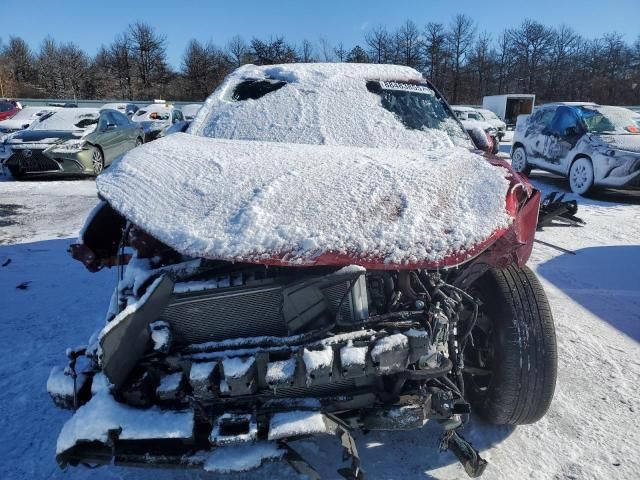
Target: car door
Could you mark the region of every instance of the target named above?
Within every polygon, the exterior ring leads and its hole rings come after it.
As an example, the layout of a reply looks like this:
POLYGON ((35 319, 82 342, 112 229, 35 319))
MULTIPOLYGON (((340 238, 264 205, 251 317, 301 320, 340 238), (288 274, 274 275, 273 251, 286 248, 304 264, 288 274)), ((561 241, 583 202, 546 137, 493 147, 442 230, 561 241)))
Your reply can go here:
POLYGON ((105 165, 109 165, 118 154, 119 145, 120 129, 111 111, 104 111, 101 112, 98 124, 98 133, 97 142, 103 150, 105 165))
POLYGON ((547 168, 562 172, 566 170, 567 165, 570 160, 570 153, 575 147, 578 141, 584 133, 584 129, 579 115, 575 107, 563 105, 557 108, 555 113, 549 125, 546 129, 546 137, 543 152, 543 160, 548 163, 547 168))
POLYGON ((546 163, 545 158, 545 148, 548 138, 548 131, 551 121, 555 114, 556 109, 553 107, 548 108, 542 108, 531 114, 526 124, 522 140, 526 151, 528 162, 534 165, 539 166, 544 168, 546 163))
POLYGON ((118 128, 119 133, 116 146, 117 153, 115 155, 120 155, 135 147, 136 144, 137 134, 133 124, 125 115, 119 112, 110 112, 112 117, 118 128))

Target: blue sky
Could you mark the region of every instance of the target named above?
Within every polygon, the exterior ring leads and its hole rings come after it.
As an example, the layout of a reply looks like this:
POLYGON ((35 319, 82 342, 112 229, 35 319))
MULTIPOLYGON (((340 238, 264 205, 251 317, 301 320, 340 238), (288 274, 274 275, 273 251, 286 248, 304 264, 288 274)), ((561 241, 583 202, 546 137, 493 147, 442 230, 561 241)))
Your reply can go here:
POLYGON ((232 35, 239 34, 247 40, 254 36, 284 35, 289 41, 298 42, 306 38, 316 43, 321 35, 333 42, 341 41, 348 47, 364 42, 363 35, 368 28, 381 23, 393 29, 409 18, 421 26, 429 21, 448 22, 455 13, 466 13, 476 20, 479 31, 487 31, 496 36, 505 28, 518 25, 524 18, 531 18, 548 25, 567 24, 585 37, 596 37, 608 32, 620 32, 630 43, 640 35, 640 6, 637 1, 617 0, 548 0, 521 2, 517 1, 488 0, 483 2, 467 0, 422 0, 398 2, 373 0, 256 1, 244 0, 235 2, 175 0, 111 0, 107 1, 47 0, 0 0, 5 26, 0 35, 5 42, 10 35, 22 36, 33 46, 38 46, 47 33, 60 42, 73 41, 92 55, 102 43, 108 43, 130 23, 140 19, 150 24, 167 36, 169 62, 177 67, 188 39, 211 40, 222 47, 232 35))

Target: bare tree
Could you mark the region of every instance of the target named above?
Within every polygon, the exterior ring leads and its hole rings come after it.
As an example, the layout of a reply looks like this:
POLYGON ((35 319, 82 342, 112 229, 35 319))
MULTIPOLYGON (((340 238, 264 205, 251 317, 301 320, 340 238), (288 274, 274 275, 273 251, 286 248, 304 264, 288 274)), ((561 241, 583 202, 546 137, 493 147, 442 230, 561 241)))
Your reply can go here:
POLYGON ((408 19, 396 32, 394 37, 396 44, 396 50, 399 56, 398 61, 404 65, 416 68, 420 66, 421 61, 420 54, 421 45, 420 40, 420 33, 415 23, 408 19))
POLYGON ((428 78, 437 86, 442 86, 444 73, 446 66, 447 53, 446 48, 446 37, 443 24, 433 22, 429 22, 425 27, 423 44, 426 69, 428 78))
POLYGON ((386 28, 380 25, 365 33, 365 41, 368 47, 371 60, 375 63, 381 64, 388 63, 389 57, 388 52, 389 48, 390 36, 386 28))
POLYGON ((322 56, 323 61, 328 62, 334 61, 334 57, 333 48, 330 43, 326 38, 321 36, 319 39, 320 48, 322 56))
POLYGON ((466 57, 473 43, 476 28, 473 21, 469 16, 462 14, 457 14, 449 25, 446 39, 452 60, 452 87, 451 100, 454 104, 458 102, 461 72, 466 57))
POLYGON ((137 73, 137 77, 139 84, 140 94, 148 98, 153 92, 154 84, 161 84, 165 81, 165 77, 167 69, 166 62, 166 36, 156 33, 152 27, 142 22, 137 22, 129 26, 128 34, 130 39, 130 46, 131 52, 137 73))
POLYGON ((234 35, 229 41, 226 46, 226 50, 229 56, 231 61, 234 66, 238 67, 248 62, 250 50, 243 38, 238 35, 234 35))
POLYGON ((263 41, 256 38, 252 39, 251 43, 252 53, 254 57, 254 61, 258 64, 265 65, 283 63, 289 63, 297 61, 298 57, 294 48, 285 41, 283 37, 276 37, 275 39, 271 38, 267 41, 263 41))
POLYGON ((542 65, 546 60, 549 54, 553 39, 553 30, 536 21, 527 19, 516 29, 508 30, 509 40, 511 44, 525 82, 524 88, 529 92, 535 91, 537 77, 542 65))
POLYGON ((109 58, 110 66, 118 82, 121 94, 121 98, 132 100, 134 95, 133 88, 134 60, 131 54, 132 48, 132 43, 130 37, 124 33, 116 37, 109 49, 109 58))
POLYGON ((21 37, 10 36, 8 45, 2 50, 6 59, 6 63, 14 78, 15 82, 28 82, 33 80, 34 71, 33 66, 34 62, 34 58, 30 48, 26 42, 21 37))
POLYGON ((224 77, 228 72, 231 67, 227 55, 211 43, 203 45, 198 41, 194 39, 189 42, 183 56, 181 72, 183 76, 190 99, 199 100, 203 99, 216 87, 221 83, 224 77))
POLYGON ((306 63, 316 62, 313 45, 308 39, 304 39, 299 50, 298 56, 301 62, 306 63))
POLYGON ((337 46, 334 49, 334 53, 337 58, 338 62, 344 62, 346 58, 347 52, 345 49, 343 42, 339 42, 337 46))
POLYGON ((357 44, 346 56, 346 62, 353 63, 370 63, 370 59, 364 49, 357 44))

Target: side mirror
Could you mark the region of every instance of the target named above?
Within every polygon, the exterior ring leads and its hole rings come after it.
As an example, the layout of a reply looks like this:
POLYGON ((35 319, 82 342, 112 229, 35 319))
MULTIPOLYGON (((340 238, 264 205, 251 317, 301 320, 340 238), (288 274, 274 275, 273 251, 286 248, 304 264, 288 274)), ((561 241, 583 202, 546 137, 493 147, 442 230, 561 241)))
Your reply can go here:
POLYGON ((111 130, 116 128, 116 124, 112 123, 107 123, 105 129, 106 130, 111 130))
POLYGON ((575 126, 570 126, 565 129, 564 134, 565 137, 573 137, 577 135, 578 133, 578 128, 575 126))

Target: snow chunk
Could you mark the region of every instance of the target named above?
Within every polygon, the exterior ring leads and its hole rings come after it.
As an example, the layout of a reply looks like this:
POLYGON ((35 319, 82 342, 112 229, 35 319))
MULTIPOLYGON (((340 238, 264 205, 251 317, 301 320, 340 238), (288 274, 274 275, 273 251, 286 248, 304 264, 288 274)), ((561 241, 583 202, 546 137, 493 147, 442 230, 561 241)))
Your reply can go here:
MULTIPOLYGON (((451 147, 426 150, 374 149, 223 140, 175 134, 132 150, 97 179, 98 191, 116 210, 156 238, 185 255, 225 260, 262 262, 266 259, 277 258, 294 265, 313 264, 322 255, 329 252, 346 257, 351 263, 406 264, 422 263, 435 266, 453 254, 464 254, 510 224, 511 220, 505 209, 505 199, 509 185, 506 170, 465 149, 451 147), (180 175, 175 174, 175 165, 181 165, 180 175)), ((446 264, 453 265, 462 259, 451 258, 446 264)))
POLYGON ((331 347, 327 347, 321 350, 308 350, 305 348, 303 352, 303 358, 307 373, 318 369, 331 367, 333 360, 333 350, 331 347))
POLYGON ((364 365, 366 362, 366 356, 369 348, 365 346, 361 347, 354 347, 351 341, 348 344, 340 349, 340 361, 343 368, 347 367, 351 365, 364 365))
POLYGON ((158 351, 167 351, 169 347, 171 340, 171 334, 170 327, 168 323, 164 321, 155 321, 149 325, 151 333, 151 338, 154 344, 153 350, 158 351))
POLYGON ((261 466, 262 462, 266 460, 276 460, 282 458, 285 452, 282 448, 281 450, 276 443, 262 442, 253 444, 216 448, 205 462, 203 467, 205 471, 220 473, 244 472, 261 466))
POLYGON ((273 384, 280 383, 292 378, 295 374, 296 362, 295 358, 291 358, 286 360, 270 362, 267 366, 266 381, 269 384, 273 384))
POLYGON ((289 437, 303 435, 312 434, 333 433, 324 421, 324 417, 321 413, 312 411, 292 411, 286 412, 275 413, 271 420, 268 436, 268 440, 276 440, 289 437))
POLYGON ((71 448, 79 441, 99 441, 105 443, 108 439, 108 431, 121 429, 120 439, 136 440, 166 438, 191 438, 194 424, 193 412, 189 411, 184 412, 164 411, 154 407, 145 410, 132 407, 116 402, 104 386, 107 384, 106 379, 102 380, 103 374, 98 374, 93 378, 97 389, 89 402, 78 409, 75 413, 65 424, 58 438, 56 452, 59 454, 71 448))
POLYGON ((173 291, 176 293, 181 293, 196 292, 205 290, 218 288, 218 282, 215 280, 209 280, 205 281, 195 281, 181 282, 175 283, 173 291))
POLYGON ((181 371, 163 377, 160 384, 157 389, 157 392, 172 392, 177 390, 183 377, 183 372, 181 371))
POLYGON ((379 339, 376 343, 371 352, 372 358, 376 359, 383 353, 390 351, 396 348, 408 348, 408 341, 407 337, 403 334, 398 333, 379 339))
POLYGON ((216 362, 205 362, 201 363, 192 363, 189 378, 191 382, 207 380, 210 376, 214 369, 216 368, 217 364, 216 362))
POLYGON ((244 359, 240 357, 235 357, 233 358, 226 358, 222 361, 223 369, 225 377, 230 378, 239 378, 246 374, 255 362, 255 357, 249 357, 244 359))

